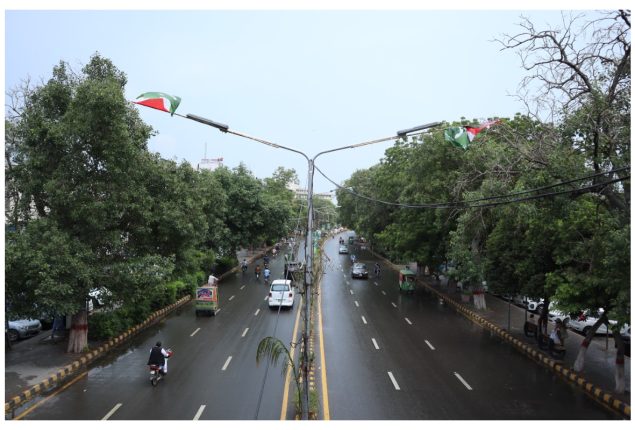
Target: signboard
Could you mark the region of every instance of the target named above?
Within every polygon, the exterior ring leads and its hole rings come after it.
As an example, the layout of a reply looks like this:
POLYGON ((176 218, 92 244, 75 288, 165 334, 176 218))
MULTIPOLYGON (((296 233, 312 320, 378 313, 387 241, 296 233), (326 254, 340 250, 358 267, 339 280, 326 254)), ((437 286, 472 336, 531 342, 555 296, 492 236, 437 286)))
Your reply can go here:
POLYGON ((196 294, 196 298, 198 301, 213 302, 217 302, 217 287, 213 286, 205 287, 201 287, 197 288, 196 294))

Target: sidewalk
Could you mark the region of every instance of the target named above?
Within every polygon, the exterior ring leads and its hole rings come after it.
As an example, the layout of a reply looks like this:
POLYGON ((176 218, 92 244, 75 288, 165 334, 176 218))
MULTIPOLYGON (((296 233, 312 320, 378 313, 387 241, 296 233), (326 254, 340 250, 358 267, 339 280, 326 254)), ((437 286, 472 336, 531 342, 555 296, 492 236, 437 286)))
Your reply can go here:
MULTIPOLYGON (((525 336, 523 329, 525 321, 526 311, 500 298, 489 294, 485 295, 487 308, 483 310, 476 310, 472 300, 468 303, 462 303, 460 292, 453 286, 449 288, 443 277, 438 282, 432 277, 425 277, 423 283, 433 290, 447 297, 468 310, 507 332, 513 337, 528 347, 527 355, 531 355, 531 349, 548 356, 547 352, 539 349, 535 338, 525 336)), ((625 393, 619 394, 614 392, 615 382, 615 367, 616 351, 613 339, 608 338, 608 348, 606 336, 596 336, 587 349, 584 368, 578 375, 604 392, 602 396, 607 394, 630 406, 631 374, 630 357, 625 357, 625 393)), ((558 362, 566 369, 559 373, 566 374, 573 371, 573 366, 582 343, 584 337, 573 330, 568 330, 569 335, 565 343, 567 351, 563 359, 558 362)), ((553 325, 550 321, 548 328, 548 333, 552 331, 553 325)), ((526 313, 529 319, 530 312, 526 313)), ((537 316, 533 317, 537 320, 537 316)))

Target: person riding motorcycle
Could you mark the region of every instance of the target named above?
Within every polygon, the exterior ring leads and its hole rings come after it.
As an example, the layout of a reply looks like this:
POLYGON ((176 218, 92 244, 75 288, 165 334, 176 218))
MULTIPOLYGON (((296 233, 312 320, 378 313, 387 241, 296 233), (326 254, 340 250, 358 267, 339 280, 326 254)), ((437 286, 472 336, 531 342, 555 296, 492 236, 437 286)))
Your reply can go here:
POLYGON ((260 274, 260 270, 261 270, 259 265, 256 265, 255 268, 255 275, 256 279, 258 279, 260 274))
POLYGON ((243 259, 242 264, 241 262, 241 266, 242 272, 245 272, 247 270, 248 264, 246 259, 243 259))
POLYGON ((268 254, 266 254, 263 258, 263 263, 266 267, 269 263, 270 259, 268 254))
POLYGON ((163 375, 167 374, 168 369, 167 366, 167 359, 170 355, 162 346, 161 341, 157 341, 155 346, 151 350, 149 359, 147 365, 156 365, 160 366, 160 371, 163 375))
POLYGON ((264 271, 264 281, 267 282, 269 281, 270 274, 270 270, 269 268, 265 268, 264 271))

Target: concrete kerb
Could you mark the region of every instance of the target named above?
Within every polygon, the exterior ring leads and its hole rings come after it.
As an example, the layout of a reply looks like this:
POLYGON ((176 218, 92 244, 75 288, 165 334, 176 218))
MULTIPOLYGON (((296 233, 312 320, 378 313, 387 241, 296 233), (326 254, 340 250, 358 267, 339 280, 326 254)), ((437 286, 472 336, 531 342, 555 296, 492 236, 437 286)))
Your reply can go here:
MULTIPOLYGON (((511 344, 522 353, 538 363, 550 369, 559 376, 568 382, 581 389, 594 400, 627 418, 630 419, 631 411, 630 405, 615 398, 609 393, 589 382, 572 370, 565 367, 556 361, 537 350, 532 346, 518 339, 506 331, 469 309, 422 281, 418 281, 418 284, 422 286, 449 304, 466 317, 475 323, 489 330, 507 342, 511 344)), ((382 256, 370 250, 372 254, 381 259, 398 271, 401 267, 393 263, 382 256)))
MULTIPOLYGON (((50 376, 46 379, 24 391, 19 395, 12 398, 5 404, 5 414, 13 413, 15 409, 24 403, 30 400, 37 394, 51 388, 58 386, 70 376, 81 368, 86 366, 107 352, 114 347, 117 346, 141 330, 153 325, 163 316, 171 312, 177 308, 185 304, 191 300, 191 296, 187 295, 178 301, 164 308, 154 312, 143 322, 129 329, 124 333, 114 338, 109 339, 97 348, 83 355, 72 363, 59 370, 54 374, 50 376)), ((258 253, 247 261, 252 262, 261 257, 273 248, 273 246, 258 253)), ((238 265, 218 278, 220 280, 237 271, 240 267, 238 265)))
POLYGON ((154 324, 158 321, 159 317, 168 313, 190 301, 191 297, 187 295, 176 302, 160 310, 153 313, 142 323, 137 325, 118 336, 105 341, 102 345, 83 355, 79 358, 50 376, 46 379, 24 391, 19 395, 14 397, 5 403, 5 414, 13 413, 15 409, 24 403, 30 400, 37 394, 58 386, 69 377, 98 358, 103 355, 114 347, 122 343, 138 332, 154 324))

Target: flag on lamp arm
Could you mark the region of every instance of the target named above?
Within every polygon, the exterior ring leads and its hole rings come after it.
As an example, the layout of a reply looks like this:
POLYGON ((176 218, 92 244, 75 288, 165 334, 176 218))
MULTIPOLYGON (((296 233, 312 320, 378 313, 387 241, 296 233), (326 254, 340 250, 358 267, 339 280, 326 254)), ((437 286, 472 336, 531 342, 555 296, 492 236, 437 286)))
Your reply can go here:
POLYGON ((470 143, 473 141, 477 134, 484 130, 489 128, 493 125, 500 123, 499 119, 495 120, 487 121, 476 127, 469 126, 463 127, 451 127, 445 130, 445 140, 463 149, 467 149, 470 143))
POLYGON ((469 140, 468 135, 464 127, 450 127, 445 130, 444 134, 445 140, 460 148, 465 149, 469 146, 470 141, 469 140))
POLYGON ((160 92, 146 92, 137 97, 137 101, 134 101, 134 103, 171 113, 172 117, 173 116, 182 99, 177 96, 173 96, 160 92))

